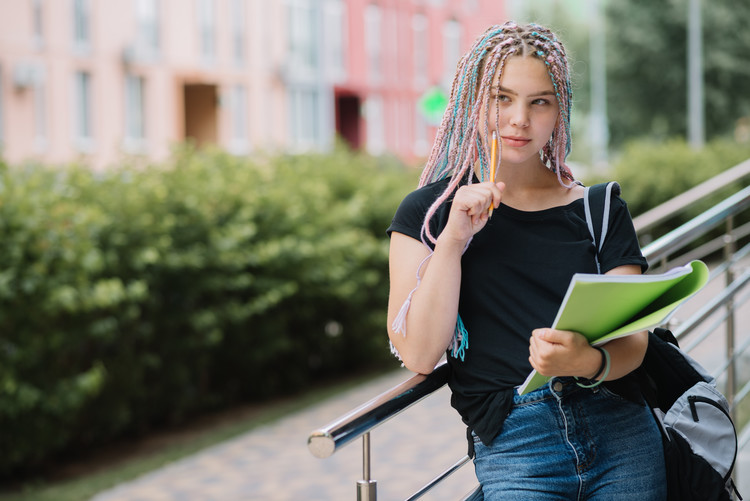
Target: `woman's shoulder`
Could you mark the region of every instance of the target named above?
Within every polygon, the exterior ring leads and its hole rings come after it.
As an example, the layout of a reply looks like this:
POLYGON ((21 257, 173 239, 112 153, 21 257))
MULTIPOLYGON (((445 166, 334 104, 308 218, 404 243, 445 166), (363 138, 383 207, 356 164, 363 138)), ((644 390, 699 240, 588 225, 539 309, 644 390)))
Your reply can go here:
POLYGON ((604 202, 608 192, 609 193, 610 207, 612 211, 627 209, 627 203, 623 195, 621 185, 616 181, 606 181, 604 182, 600 182, 587 187, 590 197, 596 197, 604 202))
POLYGON ((450 181, 449 179, 444 179, 423 186, 416 189, 407 195, 403 200, 401 204, 402 207, 428 207, 446 191, 450 181))

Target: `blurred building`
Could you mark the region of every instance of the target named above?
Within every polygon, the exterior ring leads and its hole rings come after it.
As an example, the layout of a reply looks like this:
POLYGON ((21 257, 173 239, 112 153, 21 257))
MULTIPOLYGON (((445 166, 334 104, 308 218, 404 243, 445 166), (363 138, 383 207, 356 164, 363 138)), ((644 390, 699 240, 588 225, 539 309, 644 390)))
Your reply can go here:
POLYGON ((428 94, 446 94, 460 55, 487 25, 504 21, 504 2, 490 0, 15 0, 0 3, 0 145, 4 159, 12 163, 34 160, 57 164, 81 159, 98 168, 116 162, 124 155, 138 155, 159 160, 165 158, 173 145, 189 138, 200 145, 214 143, 240 156, 258 150, 300 151, 331 148, 337 134, 353 146, 377 153, 392 152, 408 160, 427 155, 435 130, 422 100, 428 94))

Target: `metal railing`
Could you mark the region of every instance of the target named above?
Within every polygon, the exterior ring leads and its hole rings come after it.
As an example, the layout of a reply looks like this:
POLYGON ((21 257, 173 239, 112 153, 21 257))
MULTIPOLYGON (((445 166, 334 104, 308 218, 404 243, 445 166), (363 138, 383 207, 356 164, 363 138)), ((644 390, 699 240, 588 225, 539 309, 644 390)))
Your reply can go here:
MULTIPOLYGON (((750 336, 738 346, 735 317, 737 309, 746 303, 750 297, 746 289, 750 279, 750 267, 737 277, 736 270, 750 254, 750 243, 738 250, 737 243, 744 240, 750 233, 750 223, 735 228, 734 220, 750 206, 750 185, 722 201, 693 219, 643 247, 643 253, 653 270, 665 269, 723 251, 721 263, 714 267, 708 282, 724 277, 724 285, 720 293, 711 299, 684 321, 670 327, 679 341, 690 341, 682 347, 689 352, 724 325, 726 350, 724 361, 713 376, 724 381, 724 392, 730 404, 735 423, 737 407, 750 392, 750 380, 738 389, 738 360, 750 347, 750 336), (709 237, 723 223, 724 230, 719 236, 709 237), (701 333, 697 329, 708 321, 712 321, 701 333), (710 239, 696 246, 695 241, 710 239)), ((370 431, 389 420, 444 386, 447 382, 449 369, 444 362, 428 375, 416 375, 315 431, 309 436, 308 445, 312 454, 319 458, 329 457, 340 448, 358 438, 362 437, 363 466, 362 479, 357 482, 357 501, 375 501, 377 497, 377 483, 371 479, 370 458, 370 431)), ((735 182, 746 184, 750 176, 750 159, 634 219, 634 225, 641 241, 650 240, 649 234, 654 228, 735 182)), ((416 500, 471 460, 468 455, 462 458, 409 497, 407 501, 416 500)), ((478 485, 462 497, 462 501, 482 499, 478 485)), ((740 450, 750 442, 750 432, 741 432, 740 450)))

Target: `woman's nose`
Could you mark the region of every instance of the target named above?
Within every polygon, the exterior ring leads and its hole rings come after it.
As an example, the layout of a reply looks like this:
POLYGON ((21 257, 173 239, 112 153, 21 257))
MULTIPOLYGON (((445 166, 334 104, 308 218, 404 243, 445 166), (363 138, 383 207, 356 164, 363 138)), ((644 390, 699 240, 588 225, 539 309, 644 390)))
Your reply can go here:
POLYGON ((510 117, 509 121, 512 126, 517 127, 526 128, 529 124, 529 119, 528 110, 523 106, 519 105, 513 107, 510 117))

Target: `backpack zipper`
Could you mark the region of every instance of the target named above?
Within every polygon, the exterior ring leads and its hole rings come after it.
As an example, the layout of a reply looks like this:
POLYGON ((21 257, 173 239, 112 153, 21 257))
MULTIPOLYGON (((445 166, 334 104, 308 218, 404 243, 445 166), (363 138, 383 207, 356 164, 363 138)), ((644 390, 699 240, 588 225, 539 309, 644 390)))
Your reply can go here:
MULTIPOLYGON (((732 420, 730 414, 722 407, 714 401, 706 397, 694 395, 690 395, 687 397, 691 411, 692 417, 695 422, 699 422, 696 406, 696 402, 704 403, 713 406, 723 413, 732 424, 732 420)), ((727 474, 723 479, 725 483, 729 481, 736 462, 736 460, 738 445, 737 438, 735 432, 735 447, 733 460, 727 474)), ((736 486, 734 488, 735 492, 737 492, 736 486)))
POLYGON ((731 421, 731 417, 727 411, 722 407, 714 401, 706 397, 699 396, 695 395, 690 395, 687 397, 690 406, 692 417, 695 422, 699 422, 699 419, 696 406, 696 402, 699 402, 711 405, 719 410, 731 421))

